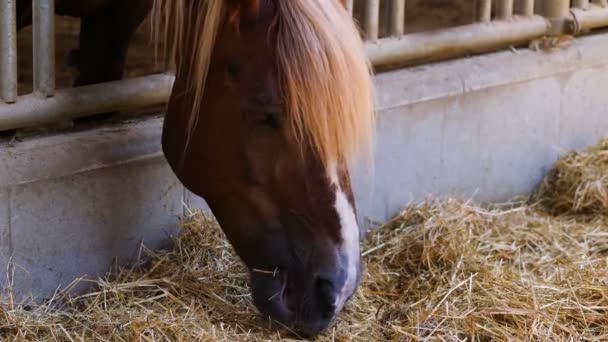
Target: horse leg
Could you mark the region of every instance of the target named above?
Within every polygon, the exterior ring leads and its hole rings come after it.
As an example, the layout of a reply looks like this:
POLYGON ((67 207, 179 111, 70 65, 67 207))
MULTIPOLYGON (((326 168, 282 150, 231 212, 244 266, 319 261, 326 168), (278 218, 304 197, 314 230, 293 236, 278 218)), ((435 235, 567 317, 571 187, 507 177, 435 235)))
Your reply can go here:
MULTIPOLYGON (((75 86, 122 79, 129 42, 137 29, 146 17, 152 8, 153 0, 109 0, 107 4, 103 5, 104 1, 97 1, 91 9, 86 11, 76 8, 60 14, 75 15, 82 14, 80 38, 80 48, 71 52, 69 58, 69 65, 78 67, 79 72, 75 86)), ((32 2, 28 0, 18 0, 17 5, 17 21, 18 31, 32 24, 32 2)))
POLYGON ((153 0, 133 0, 129 1, 115 0, 95 13, 82 17, 80 37, 80 49, 74 53, 73 62, 77 65, 79 74, 75 82, 75 86, 118 80, 122 78, 127 55, 129 42, 139 26, 150 12, 153 0))
MULTIPOLYGON (((115 0, 103 8, 89 15, 83 16, 81 20, 80 43, 79 49, 70 51, 68 63, 72 66, 77 66, 78 74, 73 86, 79 86, 118 80, 122 79, 130 40, 151 9, 153 0, 115 0)), ((111 112, 76 119, 75 123, 86 123, 110 118, 119 113, 111 112)))

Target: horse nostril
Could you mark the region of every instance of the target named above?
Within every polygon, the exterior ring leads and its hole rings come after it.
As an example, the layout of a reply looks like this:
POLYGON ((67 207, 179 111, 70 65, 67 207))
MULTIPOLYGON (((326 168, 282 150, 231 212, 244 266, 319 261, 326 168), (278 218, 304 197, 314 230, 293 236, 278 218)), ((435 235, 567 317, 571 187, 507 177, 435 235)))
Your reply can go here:
POLYGON ((269 94, 265 93, 260 93, 256 95, 254 101, 255 99, 256 104, 261 105, 268 105, 272 103, 273 101, 273 96, 269 94))
POLYGON ((335 287, 332 282, 326 279, 320 278, 317 281, 317 288, 319 301, 324 309, 325 314, 332 316, 336 308, 337 295, 335 287))

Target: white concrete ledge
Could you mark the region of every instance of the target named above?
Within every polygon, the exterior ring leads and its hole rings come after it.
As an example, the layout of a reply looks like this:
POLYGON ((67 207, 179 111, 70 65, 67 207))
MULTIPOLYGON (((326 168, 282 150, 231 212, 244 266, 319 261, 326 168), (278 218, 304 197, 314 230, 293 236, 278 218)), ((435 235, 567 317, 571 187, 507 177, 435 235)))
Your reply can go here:
POLYGON ((16 143, 12 146, 7 142, 0 144, 0 173, 0 188, 59 178, 94 170, 112 167, 137 161, 163 158, 160 146, 160 136, 162 128, 162 118, 157 117, 85 131, 35 138, 16 143))
POLYGON ((361 216, 381 220, 390 217, 406 203, 433 194, 464 196, 486 201, 502 201, 531 191, 561 154, 570 149, 577 149, 596 142, 600 137, 608 137, 608 97, 605 90, 608 79, 608 33, 575 39, 570 46, 546 52, 518 49, 387 72, 377 76, 378 102, 378 121, 377 150, 374 175, 362 171, 355 184, 361 216))
POLYGON ((548 51, 536 51, 528 49, 516 49, 472 57, 402 69, 397 71, 382 73, 377 76, 378 98, 378 111, 382 111, 443 98, 457 96, 471 92, 535 80, 582 70, 602 67, 608 65, 608 33, 575 39, 567 48, 548 51))

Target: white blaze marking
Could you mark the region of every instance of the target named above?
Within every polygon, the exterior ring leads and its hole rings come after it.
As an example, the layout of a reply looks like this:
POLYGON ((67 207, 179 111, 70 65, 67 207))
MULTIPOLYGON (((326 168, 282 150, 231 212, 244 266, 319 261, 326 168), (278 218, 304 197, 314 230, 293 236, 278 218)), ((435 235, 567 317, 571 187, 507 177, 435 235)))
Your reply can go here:
POLYGON ((336 190, 335 197, 335 207, 340 221, 342 242, 339 258, 342 256, 346 257, 346 280, 341 292, 338 296, 336 303, 336 313, 342 309, 347 299, 355 291, 357 280, 358 267, 360 260, 359 230, 354 210, 347 197, 341 187, 339 179, 336 165, 330 165, 329 170, 329 177, 331 184, 335 186, 336 190))

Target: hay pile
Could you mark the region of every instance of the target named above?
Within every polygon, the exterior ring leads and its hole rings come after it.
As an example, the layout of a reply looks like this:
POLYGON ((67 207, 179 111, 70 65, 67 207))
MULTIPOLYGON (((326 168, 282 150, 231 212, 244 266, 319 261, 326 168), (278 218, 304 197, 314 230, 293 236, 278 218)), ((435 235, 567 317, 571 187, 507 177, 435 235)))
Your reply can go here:
MULTIPOLYGON (((608 340, 608 215, 548 215, 543 207, 518 203, 487 208, 454 199, 442 201, 435 200, 407 207, 402 213, 382 227, 370 233, 363 245, 366 267, 360 288, 335 325, 317 340, 463 340, 608 340)), ((101 281, 97 281, 94 292, 75 298, 60 293, 44 306, 25 306, 12 303, 8 294, 0 312, 0 340, 39 340, 182 341, 205 340, 211 341, 278 340, 298 338, 284 328, 271 326, 257 315, 247 288, 247 275, 215 222, 198 213, 182 223, 184 227, 172 251, 144 251, 150 257, 147 263, 117 270, 101 281)))
POLYGON ((597 214, 608 215, 608 139, 605 139, 581 152, 572 151, 565 157, 557 161, 553 169, 540 186, 537 196, 546 207, 554 214, 568 213, 573 214, 597 214))
POLYGON ((588 219, 581 223, 575 218, 551 218, 533 208, 520 206, 509 209, 485 209, 458 201, 450 200, 445 202, 426 203, 406 209, 391 225, 393 229, 384 230, 374 239, 382 249, 368 257, 369 265, 365 296, 375 304, 384 302, 377 314, 380 324, 373 326, 381 337, 395 340, 400 334, 414 338, 434 336, 438 339, 461 340, 467 337, 473 340, 499 339, 524 340, 608 339, 608 220, 604 217, 588 219))

